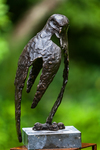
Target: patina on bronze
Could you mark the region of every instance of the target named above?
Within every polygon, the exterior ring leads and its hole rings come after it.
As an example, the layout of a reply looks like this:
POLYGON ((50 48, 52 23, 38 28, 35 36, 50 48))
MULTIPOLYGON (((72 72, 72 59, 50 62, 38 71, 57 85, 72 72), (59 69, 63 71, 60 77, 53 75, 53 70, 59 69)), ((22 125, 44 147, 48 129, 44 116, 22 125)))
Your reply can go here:
POLYGON ((66 16, 59 14, 53 14, 48 20, 45 26, 36 36, 31 39, 25 47, 21 55, 20 56, 18 63, 18 68, 17 70, 14 85, 15 83, 15 112, 16 126, 19 142, 20 140, 21 143, 22 139, 20 127, 21 104, 22 92, 24 85, 28 72, 30 66, 32 66, 27 83, 27 92, 30 92, 31 88, 34 83, 35 80, 41 69, 42 69, 42 75, 41 73, 39 84, 38 83, 36 94, 35 94, 31 108, 35 108, 45 92, 49 85, 51 83, 59 68, 61 60, 61 49, 62 49, 64 56, 64 63, 63 80, 63 84, 61 90, 55 103, 54 104, 48 117, 45 124, 36 123, 33 128, 35 130, 56 130, 65 128, 63 123, 52 123, 53 116, 54 116, 62 100, 63 95, 68 79, 69 64, 68 49, 67 30, 68 30, 69 22, 66 16), (60 43, 60 47, 54 43, 51 39, 51 38, 54 33, 58 39, 59 37, 60 43))

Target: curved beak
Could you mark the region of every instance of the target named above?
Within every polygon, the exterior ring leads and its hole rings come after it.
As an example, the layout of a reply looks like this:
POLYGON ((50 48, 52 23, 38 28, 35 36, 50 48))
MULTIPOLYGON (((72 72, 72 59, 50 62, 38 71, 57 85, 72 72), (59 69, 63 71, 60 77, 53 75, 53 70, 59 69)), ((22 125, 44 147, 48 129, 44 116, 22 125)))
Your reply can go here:
POLYGON ((67 23, 67 25, 59 28, 59 31, 55 32, 56 37, 60 39, 60 44, 61 48, 66 50, 68 47, 67 33, 68 27, 69 25, 67 23))
POLYGON ((60 45, 62 49, 67 49, 68 45, 68 41, 67 36, 68 25, 66 26, 65 26, 61 28, 60 28, 59 32, 60 40, 60 45))
POLYGON ((62 27, 60 27, 59 32, 60 35, 62 31, 62 27))

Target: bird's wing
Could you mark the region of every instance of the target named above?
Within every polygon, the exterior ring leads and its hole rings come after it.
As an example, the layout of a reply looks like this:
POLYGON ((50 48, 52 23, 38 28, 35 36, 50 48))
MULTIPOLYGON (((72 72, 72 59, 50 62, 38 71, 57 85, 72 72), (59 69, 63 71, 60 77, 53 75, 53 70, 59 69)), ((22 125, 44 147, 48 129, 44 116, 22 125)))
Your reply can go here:
POLYGON ((44 61, 43 64, 42 74, 41 74, 39 83, 37 87, 37 90, 35 94, 31 108, 35 108, 45 92, 49 85, 51 83, 55 76, 59 68, 61 60, 61 57, 57 57, 56 53, 55 55, 52 59, 52 57, 47 57, 47 61, 44 61), (58 60, 56 63, 56 59, 58 60))
MULTIPOLYGON (((33 59, 31 62, 30 57, 30 46, 32 43, 33 42, 29 42, 25 47, 20 57, 18 62, 18 66, 17 70, 14 85, 15 83, 15 112, 16 126, 18 137, 18 138, 21 143, 22 139, 20 127, 20 123, 21 109, 21 104, 22 92, 24 85, 28 72, 30 66, 33 65, 30 72, 29 78, 27 84, 27 92, 29 92, 38 74, 42 67, 42 58, 40 58, 34 59, 34 56, 33 58, 31 53, 32 60, 33 59)), ((34 46, 33 48, 33 53, 34 55, 34 46)))

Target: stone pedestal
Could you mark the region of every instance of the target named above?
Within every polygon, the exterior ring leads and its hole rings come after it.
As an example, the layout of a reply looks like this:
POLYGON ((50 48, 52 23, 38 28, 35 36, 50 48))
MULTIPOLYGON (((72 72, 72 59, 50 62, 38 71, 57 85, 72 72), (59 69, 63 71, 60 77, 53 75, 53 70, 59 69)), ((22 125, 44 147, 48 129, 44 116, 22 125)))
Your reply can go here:
POLYGON ((76 129, 75 127, 71 126, 66 126, 65 129, 56 131, 45 131, 47 130, 43 131, 44 130, 40 131, 35 131, 31 129, 33 128, 23 128, 22 131, 22 135, 23 143, 28 149, 29 150, 42 149, 59 148, 81 148, 81 132, 76 129))

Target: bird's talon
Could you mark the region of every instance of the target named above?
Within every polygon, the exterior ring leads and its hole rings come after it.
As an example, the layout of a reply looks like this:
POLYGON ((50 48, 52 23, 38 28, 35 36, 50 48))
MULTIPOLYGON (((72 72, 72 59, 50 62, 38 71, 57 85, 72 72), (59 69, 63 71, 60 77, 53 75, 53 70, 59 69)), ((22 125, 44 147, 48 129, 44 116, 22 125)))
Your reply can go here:
POLYGON ((53 122, 52 124, 45 123, 43 124, 36 122, 38 123, 35 123, 32 129, 32 130, 37 131, 42 130, 46 130, 57 131, 62 129, 66 129, 65 128, 64 124, 60 122, 60 123, 53 122))
POLYGON ((58 123, 58 128, 61 129, 65 129, 65 127, 63 123, 61 122, 58 123))

